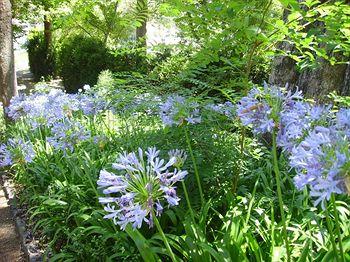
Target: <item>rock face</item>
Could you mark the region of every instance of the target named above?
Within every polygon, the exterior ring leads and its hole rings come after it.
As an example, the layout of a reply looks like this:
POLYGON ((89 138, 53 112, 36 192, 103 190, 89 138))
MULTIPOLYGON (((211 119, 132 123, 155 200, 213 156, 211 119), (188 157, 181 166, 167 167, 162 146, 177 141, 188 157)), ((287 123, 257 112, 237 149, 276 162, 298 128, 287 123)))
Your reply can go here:
MULTIPOLYGON (((341 95, 350 95, 350 56, 345 59, 342 57, 341 61, 348 61, 348 64, 341 64, 332 66, 329 62, 319 58, 318 61, 321 66, 315 69, 307 69, 301 72, 298 72, 295 61, 289 57, 285 56, 281 56, 275 58, 272 64, 272 70, 269 79, 269 83, 280 86, 284 86, 288 84, 290 88, 294 88, 298 87, 303 92, 306 97, 313 98, 320 100, 326 99, 326 97, 330 92, 335 91, 341 95)), ((288 53, 294 53, 295 49, 290 42, 284 41, 277 48, 288 53)), ((320 22, 315 22, 307 27, 306 31, 313 27, 322 28, 325 26, 320 22)), ((289 11, 285 9, 283 16, 283 18, 286 22, 289 11)), ((319 2, 322 3, 326 1, 324 0, 319 2)))
POLYGON ((4 106, 8 106, 10 100, 13 96, 17 94, 16 85, 16 80, 14 66, 13 40, 12 31, 12 23, 11 4, 10 0, 1 0, 0 3, 0 96, 1 94, 0 100, 4 106))
MULTIPOLYGON (((272 70, 268 81, 272 84, 280 86, 284 86, 288 83, 291 88, 297 87, 302 90, 306 97, 314 98, 322 100, 331 92, 334 91, 341 95, 350 95, 350 64, 331 65, 326 61, 321 61, 321 66, 316 69, 308 69, 301 72, 297 71, 295 63, 291 58, 282 56, 275 59, 273 63, 272 70)), ((287 50, 291 48, 290 46, 284 46, 283 48, 287 50)))
MULTIPOLYGON (((292 85, 294 86, 298 80, 299 76, 299 75, 296 69, 295 61, 291 58, 287 56, 279 56, 274 59, 274 60, 272 64, 272 69, 271 73, 269 77, 269 83, 272 84, 279 86, 284 86, 287 84, 292 85)), ((283 50, 287 52, 293 52, 293 47, 290 43, 286 42, 282 42, 278 47, 280 50, 283 50)))

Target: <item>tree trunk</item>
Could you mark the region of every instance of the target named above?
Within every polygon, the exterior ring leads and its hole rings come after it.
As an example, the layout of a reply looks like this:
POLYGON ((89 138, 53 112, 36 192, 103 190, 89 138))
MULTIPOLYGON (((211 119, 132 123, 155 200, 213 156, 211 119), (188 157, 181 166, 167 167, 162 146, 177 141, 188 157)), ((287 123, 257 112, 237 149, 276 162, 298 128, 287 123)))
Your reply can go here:
POLYGON ((146 46, 147 39, 146 38, 147 30, 146 26, 147 28, 147 22, 145 21, 143 21, 141 26, 136 29, 136 37, 137 41, 141 43, 143 45, 141 46, 146 46))
POLYGON ((147 5, 148 5, 147 0, 137 0, 137 7, 142 10, 139 10, 142 16, 144 16, 146 13, 146 17, 143 17, 141 22, 141 26, 136 28, 136 39, 141 46, 146 47, 147 45, 147 14, 148 10, 147 5))
POLYGON ((46 50, 49 50, 52 42, 52 24, 47 15, 44 15, 44 38, 45 40, 46 50))
POLYGON ((0 3, 0 89, 1 101, 4 107, 9 106, 10 101, 13 96, 17 95, 16 80, 15 76, 14 57, 13 46, 12 23, 11 3, 10 0, 1 0, 0 3))

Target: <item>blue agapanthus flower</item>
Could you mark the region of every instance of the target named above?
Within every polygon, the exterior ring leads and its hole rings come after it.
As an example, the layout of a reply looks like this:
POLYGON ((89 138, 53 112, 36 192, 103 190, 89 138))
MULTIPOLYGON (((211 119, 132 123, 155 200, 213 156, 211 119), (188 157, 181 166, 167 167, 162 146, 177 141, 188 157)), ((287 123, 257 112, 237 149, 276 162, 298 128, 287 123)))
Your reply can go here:
POLYGON ((74 152, 74 146, 79 143, 87 140, 91 138, 91 134, 89 130, 79 122, 70 120, 66 118, 64 121, 56 122, 53 126, 51 130, 52 136, 47 137, 47 142, 57 150, 61 150, 66 153, 67 151, 74 152))
POLYGON ((296 110, 293 108, 298 107, 298 103, 302 98, 301 92, 297 91, 293 93, 283 88, 280 88, 276 86, 270 86, 265 83, 264 88, 262 89, 254 88, 249 92, 247 96, 242 98, 237 105, 237 116, 241 119, 243 126, 251 126, 253 133, 258 134, 271 133, 274 128, 278 128, 281 122, 282 114, 285 113, 291 113, 291 110, 296 110))
POLYGON ((328 121, 332 118, 332 114, 330 112, 331 106, 313 105, 303 101, 295 101, 295 102, 283 107, 280 116, 280 122, 278 127, 277 144, 280 147, 286 152, 290 153, 293 147, 300 143, 300 142, 308 133, 311 128, 320 124, 326 123, 328 121))
POLYGON ((127 111, 135 113, 141 112, 145 113, 149 115, 157 115, 157 114, 159 110, 159 106, 161 103, 161 97, 154 95, 150 93, 144 93, 142 94, 136 94, 133 98, 132 102, 126 105, 123 109, 123 111, 127 112, 127 111))
POLYGON ((206 107, 206 108, 215 112, 219 114, 221 114, 229 118, 229 119, 233 119, 236 115, 235 109, 235 105, 231 102, 229 101, 224 102, 226 103, 212 104, 208 104, 206 107))
POLYGON ((0 147, 0 167, 4 167, 9 166, 13 164, 12 155, 7 145, 3 144, 1 144, 0 147))
POLYGON ((12 99, 10 105, 7 110, 9 117, 15 120, 22 118, 28 121, 26 121, 32 128, 36 128, 39 126, 51 126, 55 123, 61 121, 62 119, 71 117, 74 112, 81 111, 86 115, 93 115, 106 109, 106 104, 103 99, 92 94, 67 94, 61 90, 56 89, 52 89, 46 93, 35 93, 27 96, 23 95, 17 96, 12 99))
POLYGON ((252 126, 253 133, 257 134, 270 133, 275 126, 274 120, 271 115, 272 111, 272 107, 265 100, 261 98, 265 94, 262 91, 254 87, 248 94, 247 96, 242 98, 237 105, 237 115, 241 121, 244 126, 252 126))
MULTIPOLYGON (((69 104, 71 103, 66 101, 65 94, 63 91, 53 89, 48 93, 35 93, 31 95, 20 95, 12 98, 10 105, 8 108, 8 114, 12 119, 16 120, 20 118, 28 118, 32 119, 35 118, 48 117, 52 117, 52 113, 56 113, 54 115, 61 113, 57 111, 58 104, 69 104)), ((70 104, 72 105, 75 103, 70 104)))
POLYGON ((93 94, 89 95, 81 94, 77 96, 77 100, 78 98, 79 103, 78 105, 80 110, 86 115, 96 115, 101 112, 107 109, 107 104, 105 100, 99 96, 93 94))
POLYGON ((269 86, 265 84, 264 89, 253 88, 246 97, 243 97, 237 105, 237 114, 244 126, 251 126, 254 134, 258 134, 271 133, 274 129, 277 134, 277 145, 290 154, 293 147, 299 143, 307 134, 310 128, 320 123, 325 122, 331 117, 330 110, 331 106, 312 105, 302 100, 301 92, 297 91, 293 93, 285 89, 273 86, 269 86))
POLYGON ((302 142, 297 146, 293 148, 289 158, 291 167, 295 168, 297 174, 294 178, 294 183, 297 189, 301 190, 306 187, 309 187, 311 196, 316 198, 315 205, 321 204, 324 209, 324 203, 330 199, 332 193, 337 194, 345 194, 345 175, 346 177, 350 166, 350 139, 342 132, 336 130, 335 126, 328 127, 316 126, 302 142))
MULTIPOLYGON (((176 167, 179 160, 176 156, 171 156, 167 162, 159 157, 160 151, 153 147, 146 150, 139 149, 137 153, 125 153, 120 154, 116 162, 111 165, 115 171, 111 172, 105 170, 101 170, 99 179, 97 183, 100 188, 103 188, 103 193, 107 196, 99 198, 99 202, 105 205, 105 211, 109 213, 105 217, 106 219, 110 218, 124 230, 129 223, 134 228, 140 228, 145 221, 151 228, 153 225, 153 213, 157 216, 161 215, 165 206, 173 206, 178 205, 180 198, 177 196, 175 183, 184 179, 188 173, 177 168, 176 167)), ((184 155, 177 150, 175 154, 179 157, 184 155)))
POLYGON ((23 139, 19 138, 10 138, 7 142, 7 144, 4 144, 0 145, 0 167, 9 166, 15 163, 31 163, 35 157, 36 155, 33 144, 29 141, 24 141, 23 139))
POLYGON ((343 108, 339 110, 339 111, 336 115, 336 121, 337 119, 336 125, 337 129, 342 130, 349 139, 350 139, 350 109, 345 109, 343 108))
POLYGON ((277 145, 288 153, 291 167, 295 169, 297 174, 294 178, 294 183, 297 189, 301 190, 307 186, 310 190, 310 195, 316 198, 315 205, 321 204, 324 208, 324 203, 330 199, 331 194, 342 194, 346 193, 346 181, 349 176, 350 164, 350 109, 340 109, 336 116, 332 112, 331 105, 327 106, 313 105, 302 100, 301 92, 293 93, 280 88, 265 85, 264 89, 253 88, 247 96, 242 98, 237 107, 237 114, 244 126, 251 126, 254 134, 270 133, 274 129, 277 133, 277 145))
POLYGON ((164 125, 169 126, 175 126, 175 125, 179 126, 186 123, 191 124, 196 124, 201 122, 201 119, 199 105, 198 103, 189 98, 185 98, 178 95, 169 96, 167 100, 160 106, 160 115, 164 125))

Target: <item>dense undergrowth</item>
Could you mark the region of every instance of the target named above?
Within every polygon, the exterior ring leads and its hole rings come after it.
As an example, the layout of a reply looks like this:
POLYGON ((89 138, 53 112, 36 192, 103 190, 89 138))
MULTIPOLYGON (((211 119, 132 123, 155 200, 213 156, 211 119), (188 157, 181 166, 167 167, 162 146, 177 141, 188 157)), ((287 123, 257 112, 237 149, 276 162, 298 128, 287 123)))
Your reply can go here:
MULTIPOLYGON (((167 96, 124 87, 107 80, 108 73, 104 73, 96 87, 85 86, 83 93, 72 95, 45 86, 28 97, 20 96, 13 99, 8 113, 15 121, 5 129, 7 142, 1 146, 0 161, 2 166, 9 165, 18 188, 20 201, 28 206, 28 215, 34 231, 39 236, 51 261, 114 261, 125 260, 166 261, 171 259, 187 261, 329 261, 349 261, 350 244, 349 229, 350 203, 345 189, 349 158, 349 141, 344 149, 345 164, 338 167, 341 172, 334 174, 342 181, 332 189, 316 188, 312 181, 331 178, 323 169, 316 180, 309 179, 302 186, 296 183, 296 177, 308 176, 307 161, 299 166, 296 162, 292 170, 290 155, 294 153, 283 147, 279 137, 277 152, 273 133, 286 131, 283 120, 272 118, 274 122, 269 122, 269 117, 276 117, 268 104, 277 97, 273 91, 252 91, 248 97, 223 103, 212 99, 186 96, 167 96), (314 206, 313 192, 329 193, 333 196, 319 196, 322 205, 314 206), (242 125, 239 119, 253 127, 252 131, 242 125), (158 148, 158 154, 149 148, 158 148), (173 149, 181 150, 168 154, 173 149)), ((320 112, 318 120, 298 135, 289 137, 295 148, 312 133, 313 127, 323 125, 320 112)), ((277 93, 283 103, 274 103, 280 106, 303 103, 300 97, 288 98, 288 94, 277 93)), ((306 112, 301 118, 310 118, 306 112)))

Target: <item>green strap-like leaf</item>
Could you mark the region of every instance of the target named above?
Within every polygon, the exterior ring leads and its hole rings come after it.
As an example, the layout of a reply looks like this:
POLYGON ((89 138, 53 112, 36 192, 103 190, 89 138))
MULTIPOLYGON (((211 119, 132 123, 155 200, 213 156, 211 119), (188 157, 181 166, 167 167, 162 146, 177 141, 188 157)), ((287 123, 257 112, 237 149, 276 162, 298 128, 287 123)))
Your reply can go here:
POLYGON ((142 234, 136 229, 131 229, 133 228, 129 225, 128 225, 125 230, 127 233, 132 239, 136 245, 144 261, 149 262, 157 261, 156 260, 156 255, 152 252, 150 247, 146 238, 144 238, 142 234))

